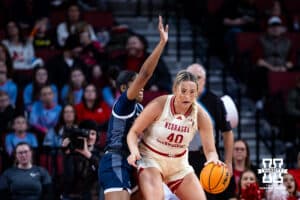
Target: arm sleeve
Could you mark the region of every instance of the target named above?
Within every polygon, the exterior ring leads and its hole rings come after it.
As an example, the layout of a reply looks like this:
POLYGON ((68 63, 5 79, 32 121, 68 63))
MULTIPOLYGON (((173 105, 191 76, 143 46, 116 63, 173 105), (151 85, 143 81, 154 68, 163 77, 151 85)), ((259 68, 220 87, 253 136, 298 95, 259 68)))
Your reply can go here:
POLYGON ((94 172, 97 172, 99 162, 100 158, 99 156, 99 152, 95 153, 96 152, 93 152, 91 158, 89 160, 89 165, 94 172))
POLYGON ((12 155, 13 149, 13 145, 11 139, 12 139, 11 136, 13 135, 9 134, 5 137, 5 147, 8 154, 8 155, 12 155))
POLYGON ((35 57, 35 53, 34 48, 32 42, 27 42, 26 47, 27 47, 26 50, 28 52, 24 53, 26 52, 23 53, 27 56, 26 60, 27 58, 27 62, 31 67, 32 63, 32 62, 35 57))
POLYGON ((58 92, 57 87, 53 84, 51 84, 51 87, 54 94, 54 100, 57 104, 58 102, 58 92))
POLYGON ((17 96, 18 92, 17 85, 16 84, 12 82, 12 89, 11 87, 12 91, 12 102, 15 106, 16 104, 17 96))
POLYGON ((43 125, 39 124, 39 108, 38 103, 34 103, 36 104, 33 104, 32 109, 30 113, 29 122, 29 124, 38 130, 44 133, 46 133, 47 128, 42 126, 43 125))
POLYGON ((52 200, 53 198, 53 194, 52 196, 53 191, 51 178, 49 174, 44 168, 40 168, 40 169, 42 176, 41 185, 42 183, 42 199, 45 200, 52 200))
POLYGON ((127 97, 127 91, 123 93, 122 93, 118 100, 117 101, 113 109, 113 114, 116 114, 120 116, 125 116, 129 115, 134 112, 135 105, 136 101, 134 100, 129 100, 127 97))
POLYGON ((30 84, 26 86, 23 93, 23 98, 24 104, 26 108, 27 111, 29 106, 32 102, 32 85, 30 84))
POLYGON ((37 148, 38 146, 37 138, 36 137, 34 134, 30 133, 31 137, 31 145, 33 148, 37 148))
POLYGON ((115 99, 111 90, 110 87, 106 86, 108 87, 104 87, 102 91, 102 95, 105 102, 111 107, 113 106, 115 99))
POLYGON ((65 84, 61 90, 61 95, 60 93, 61 97, 61 102, 65 103, 68 101, 66 101, 68 90, 68 86, 66 85, 65 84))
POLYGON ((91 40, 96 41, 97 39, 96 35, 95 34, 94 30, 92 26, 89 26, 89 31, 91 38, 91 40))
POLYGON ((68 32, 67 32, 65 23, 62 23, 58 25, 57 30, 57 41, 60 47, 63 47, 65 43, 65 41, 68 36, 68 32))

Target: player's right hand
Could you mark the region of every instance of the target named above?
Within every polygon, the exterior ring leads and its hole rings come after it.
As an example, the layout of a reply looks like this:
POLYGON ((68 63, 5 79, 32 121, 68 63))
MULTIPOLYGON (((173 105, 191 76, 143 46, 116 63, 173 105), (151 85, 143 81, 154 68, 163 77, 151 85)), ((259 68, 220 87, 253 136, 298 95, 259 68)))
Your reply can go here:
POLYGON ((139 152, 135 152, 137 153, 131 153, 128 157, 127 159, 128 163, 136 168, 138 167, 137 165, 137 161, 141 159, 141 156, 139 152))

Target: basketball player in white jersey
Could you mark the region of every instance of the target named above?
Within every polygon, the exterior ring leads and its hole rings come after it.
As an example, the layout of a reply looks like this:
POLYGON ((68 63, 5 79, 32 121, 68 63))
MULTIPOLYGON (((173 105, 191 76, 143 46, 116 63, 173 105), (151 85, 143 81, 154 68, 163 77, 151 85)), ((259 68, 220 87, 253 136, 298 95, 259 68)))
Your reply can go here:
POLYGON ((130 165, 138 167, 139 171, 139 186, 145 199, 163 199, 164 194, 163 189, 163 182, 167 184, 173 193, 180 199, 206 199, 204 192, 199 182, 199 180, 194 173, 193 168, 189 165, 187 149, 196 131, 199 130, 204 151, 207 159, 207 163, 212 162, 219 164, 225 164, 220 161, 216 152, 213 135, 213 126, 207 113, 196 103, 196 99, 198 92, 197 80, 192 74, 186 71, 180 71, 175 78, 173 89, 174 95, 167 95, 156 98, 149 104, 139 116, 131 128, 127 137, 127 142, 131 153, 127 160, 130 165), (140 143, 137 141, 142 137, 140 143))

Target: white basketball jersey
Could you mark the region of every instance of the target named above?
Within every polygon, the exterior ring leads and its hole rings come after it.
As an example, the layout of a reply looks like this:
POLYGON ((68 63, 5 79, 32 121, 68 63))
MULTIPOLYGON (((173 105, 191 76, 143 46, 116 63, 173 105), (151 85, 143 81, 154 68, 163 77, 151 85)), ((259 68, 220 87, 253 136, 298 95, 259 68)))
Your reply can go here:
POLYGON ((168 95, 165 105, 159 120, 155 121, 145 132, 143 137, 143 141, 142 145, 147 145, 145 146, 151 147, 152 150, 163 153, 173 155, 179 154, 187 150, 190 142, 194 136, 197 128, 197 119, 192 106, 184 115, 175 113, 174 105, 174 101, 175 97, 172 95, 168 95))

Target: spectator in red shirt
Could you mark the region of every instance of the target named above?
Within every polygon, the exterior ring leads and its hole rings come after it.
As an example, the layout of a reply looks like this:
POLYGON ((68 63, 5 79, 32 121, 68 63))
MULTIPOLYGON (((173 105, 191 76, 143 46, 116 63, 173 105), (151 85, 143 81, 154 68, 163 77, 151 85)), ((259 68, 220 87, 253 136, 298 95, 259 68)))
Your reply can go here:
POLYGON ((110 108, 100 97, 96 88, 94 84, 88 84, 84 89, 84 93, 83 95, 82 102, 78 104, 75 106, 78 122, 79 123, 84 120, 93 120, 97 122, 99 126, 105 126, 108 122, 111 113, 111 109, 110 108))

